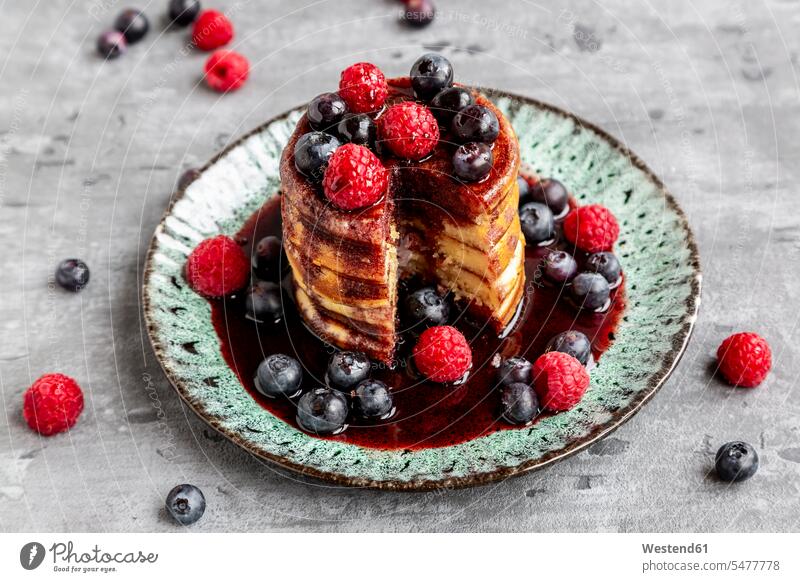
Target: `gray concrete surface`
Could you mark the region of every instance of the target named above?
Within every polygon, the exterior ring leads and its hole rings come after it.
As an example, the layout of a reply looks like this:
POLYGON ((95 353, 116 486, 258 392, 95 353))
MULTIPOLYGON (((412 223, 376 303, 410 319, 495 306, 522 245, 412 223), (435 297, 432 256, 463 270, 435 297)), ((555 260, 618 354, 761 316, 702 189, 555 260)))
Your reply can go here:
POLYGON ((413 32, 397 24, 398 1, 214 1, 229 11, 237 27, 236 47, 253 61, 252 80, 237 94, 219 96, 198 85, 205 56, 185 49, 186 33, 163 30, 160 18, 167 0, 0 1, 0 374, 3 414, 0 418, 0 531, 175 531, 160 509, 167 490, 185 480, 204 488, 209 507, 198 531, 496 531, 797 531, 800 527, 800 424, 798 300, 800 281, 800 109, 797 72, 799 7, 789 0, 563 1, 438 0, 440 18, 428 29, 413 32), (665 181, 686 210, 699 241, 705 275, 702 314, 686 355, 665 389, 626 426, 586 452, 538 473, 473 490, 396 494, 343 489, 300 480, 251 457, 206 429, 180 402, 160 371, 143 332, 138 291, 145 248, 182 169, 200 164, 235 137, 269 117, 336 85, 340 69, 357 60, 374 60, 390 75, 404 74, 420 52, 438 46, 454 63, 459 78, 526 94, 566 107, 606 128, 638 152, 665 181), (45 440, 28 430, 21 419, 21 394, 34 378, 51 370, 74 375, 86 389, 87 409, 73 432, 45 440), (709 376, 716 346, 728 333, 754 329, 767 336, 775 351, 775 371, 758 390, 732 390, 709 376), (143 7, 156 25, 149 36, 116 62, 103 63, 94 53, 94 39, 124 5, 143 7), (763 467, 752 481, 730 488, 707 476, 717 446, 738 437, 756 445, 763 467), (75 297, 47 284, 59 258, 81 255, 92 267, 91 286, 75 297))

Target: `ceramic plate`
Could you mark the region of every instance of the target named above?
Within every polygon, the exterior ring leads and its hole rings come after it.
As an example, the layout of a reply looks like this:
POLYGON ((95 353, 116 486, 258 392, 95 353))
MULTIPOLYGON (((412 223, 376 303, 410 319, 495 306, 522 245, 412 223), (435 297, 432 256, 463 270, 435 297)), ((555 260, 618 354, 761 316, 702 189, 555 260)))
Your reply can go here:
POLYGON ((168 378, 188 405, 211 426, 255 455, 301 473, 345 485, 394 489, 428 489, 483 484, 544 466, 576 452, 601 439, 630 418, 658 390, 681 357, 697 315, 701 281, 697 248, 684 214, 656 176, 631 152, 600 129, 557 108, 523 97, 494 92, 490 96, 510 120, 519 137, 522 159, 539 174, 562 180, 581 200, 606 204, 618 218, 622 229, 617 248, 625 269, 628 307, 613 344, 591 374, 591 386, 577 408, 543 419, 529 429, 503 430, 454 446, 420 450, 375 450, 310 436, 270 414, 252 398, 226 364, 210 316, 210 305, 186 285, 181 272, 187 256, 202 239, 222 233, 233 235, 279 186, 279 157, 303 110, 303 106, 273 119, 240 139, 205 166, 199 178, 178 195, 156 230, 148 253, 144 276, 144 311, 153 348, 168 378))

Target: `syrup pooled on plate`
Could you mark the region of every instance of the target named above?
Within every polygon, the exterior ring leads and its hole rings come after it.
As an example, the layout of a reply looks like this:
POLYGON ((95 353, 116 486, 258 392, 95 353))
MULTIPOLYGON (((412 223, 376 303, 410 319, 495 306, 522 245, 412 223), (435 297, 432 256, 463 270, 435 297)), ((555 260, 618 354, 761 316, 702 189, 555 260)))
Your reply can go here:
MULTIPOLYGON (((560 242, 544 247, 526 246, 526 292, 517 317, 501 338, 487 326, 470 320, 456 304, 454 324, 469 340, 473 353, 473 367, 466 381, 458 385, 437 384, 417 377, 408 359, 415 339, 406 336, 400 343, 394 369, 374 362, 371 377, 382 381, 391 388, 394 398, 395 413, 388 419, 366 423, 351 419, 345 432, 327 438, 378 449, 418 449, 449 446, 502 430, 526 429, 531 427, 510 425, 500 417, 497 367, 501 360, 516 355, 535 362, 553 336, 570 329, 581 331, 591 339, 594 363, 608 349, 625 308, 624 281, 611 291, 610 306, 601 313, 582 311, 570 304, 564 288, 552 286, 542 281, 539 263, 549 250, 565 246, 560 242)), ((252 397, 271 413, 296 427, 296 399, 269 399, 255 389, 254 379, 259 363, 270 354, 283 353, 299 360, 304 369, 303 390, 325 385, 325 372, 329 358, 337 350, 310 332, 296 311, 288 292, 284 294, 284 317, 279 323, 259 324, 246 318, 242 292, 225 300, 210 300, 213 320, 225 359, 252 397)), ((274 196, 246 222, 235 238, 250 257, 254 245, 265 236, 281 237, 280 196, 274 196)), ((579 251, 575 255, 580 269, 587 256, 579 251)), ((414 282, 403 282, 400 290, 411 288, 414 282)), ((534 422, 548 414, 542 412, 534 422)))

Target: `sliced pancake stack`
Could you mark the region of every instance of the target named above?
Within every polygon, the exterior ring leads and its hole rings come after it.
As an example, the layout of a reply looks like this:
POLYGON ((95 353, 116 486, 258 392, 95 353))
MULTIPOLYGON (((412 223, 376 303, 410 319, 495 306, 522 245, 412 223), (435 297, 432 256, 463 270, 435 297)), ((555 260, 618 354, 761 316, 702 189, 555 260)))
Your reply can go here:
MULTIPOLYGON (((296 170, 293 151, 297 139, 310 130, 306 117, 302 118, 283 153, 281 166, 284 245, 292 270, 296 303, 307 325, 322 339, 340 348, 364 351, 373 359, 390 365, 395 352, 397 328, 396 310, 398 279, 415 276, 452 292, 456 299, 465 302, 474 316, 486 320, 498 333, 511 322, 524 292, 524 242, 517 214, 519 157, 518 143, 510 124, 486 97, 475 94, 476 103, 491 108, 500 120, 500 134, 493 146, 494 164, 490 175, 482 182, 465 184, 452 177, 452 147, 444 136, 432 155, 421 162, 407 162, 384 156, 383 163, 390 171, 389 189, 381 201, 369 208, 348 212, 331 205, 316 187, 296 170)), ((408 99, 407 79, 390 82, 391 101, 408 99)))

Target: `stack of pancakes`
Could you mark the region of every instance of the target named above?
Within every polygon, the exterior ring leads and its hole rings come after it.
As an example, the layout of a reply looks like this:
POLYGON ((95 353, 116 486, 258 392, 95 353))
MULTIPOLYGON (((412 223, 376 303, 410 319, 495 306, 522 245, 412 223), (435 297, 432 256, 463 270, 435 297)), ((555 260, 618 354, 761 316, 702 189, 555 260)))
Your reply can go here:
MULTIPOLYGON (((308 326, 324 340, 342 349, 363 351, 373 359, 391 365, 396 345, 398 279, 413 277, 441 286, 467 305, 471 314, 488 322, 499 333, 512 321, 524 291, 524 239, 519 224, 517 179, 520 163, 518 141, 509 123, 485 96, 475 93, 476 103, 490 108, 498 117, 501 131, 493 146, 494 164, 490 176, 478 183, 461 183, 452 174, 452 155, 455 148, 445 132, 432 155, 419 163, 381 156, 390 173, 389 188, 383 199, 371 207, 349 212, 334 207, 295 167, 293 154, 296 141, 311 129, 305 117, 300 120, 281 158, 283 241, 292 272, 295 297, 300 312, 308 326)), ((390 81, 390 103, 411 98, 406 78, 390 81)))

